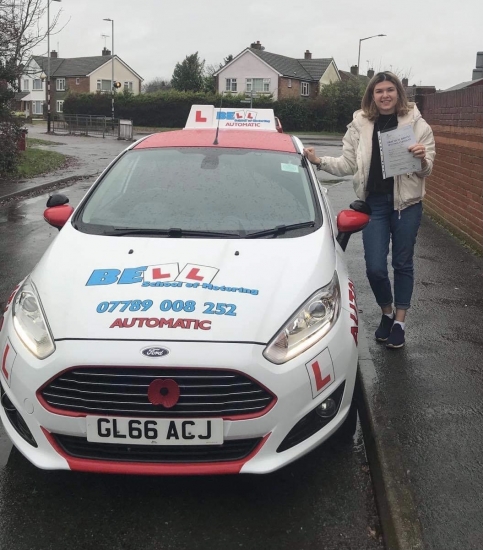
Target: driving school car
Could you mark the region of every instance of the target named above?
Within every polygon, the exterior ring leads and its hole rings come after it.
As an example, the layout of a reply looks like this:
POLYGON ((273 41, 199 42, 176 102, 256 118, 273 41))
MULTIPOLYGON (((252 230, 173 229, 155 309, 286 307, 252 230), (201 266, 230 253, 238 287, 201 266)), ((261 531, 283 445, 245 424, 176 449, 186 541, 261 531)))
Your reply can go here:
POLYGON ((74 211, 63 195, 50 196, 44 218, 61 230, 32 272, 13 290, 0 323, 1 419, 12 442, 38 468, 133 474, 213 474, 273 472, 307 453, 336 432, 346 436, 354 433, 356 417, 353 395, 357 364, 358 314, 354 285, 349 278, 343 253, 351 234, 368 224, 369 215, 355 210, 342 210, 336 219, 297 138, 277 131, 272 110, 217 109, 207 105, 193 106, 185 129, 148 136, 131 145, 106 168, 74 211))

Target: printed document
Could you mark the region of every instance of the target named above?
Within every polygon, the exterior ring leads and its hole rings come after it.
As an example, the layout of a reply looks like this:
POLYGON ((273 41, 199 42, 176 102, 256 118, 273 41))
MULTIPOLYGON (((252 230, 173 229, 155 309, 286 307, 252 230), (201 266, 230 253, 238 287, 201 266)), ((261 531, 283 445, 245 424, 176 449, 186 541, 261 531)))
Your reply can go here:
POLYGON ((408 151, 409 146, 417 143, 413 130, 411 126, 405 126, 382 133, 378 132, 380 148, 383 179, 393 176, 420 171, 421 169, 421 159, 415 158, 412 152, 408 151))

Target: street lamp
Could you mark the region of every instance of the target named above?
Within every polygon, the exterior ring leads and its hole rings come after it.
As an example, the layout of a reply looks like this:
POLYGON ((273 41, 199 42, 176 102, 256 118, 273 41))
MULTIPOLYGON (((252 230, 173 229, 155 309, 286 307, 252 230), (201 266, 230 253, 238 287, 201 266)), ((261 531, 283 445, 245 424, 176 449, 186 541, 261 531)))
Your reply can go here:
POLYGON ((50 55, 51 57, 50 48, 50 5, 51 1, 61 2, 61 0, 47 0, 47 30, 48 50, 47 73, 46 77, 47 79, 47 133, 50 133, 51 129, 51 92, 50 55))
POLYGON ((111 87, 112 100, 111 109, 112 125, 114 125, 114 95, 115 91, 114 84, 114 20, 109 18, 105 18, 102 20, 106 21, 110 21, 112 25, 112 45, 111 58, 112 62, 111 87))
POLYGON ((359 73, 360 61, 361 43, 362 41, 370 39, 376 37, 380 37, 387 36, 384 34, 377 34, 379 35, 375 35, 368 37, 360 39, 359 40, 359 46, 358 61, 357 65, 358 75, 359 73))

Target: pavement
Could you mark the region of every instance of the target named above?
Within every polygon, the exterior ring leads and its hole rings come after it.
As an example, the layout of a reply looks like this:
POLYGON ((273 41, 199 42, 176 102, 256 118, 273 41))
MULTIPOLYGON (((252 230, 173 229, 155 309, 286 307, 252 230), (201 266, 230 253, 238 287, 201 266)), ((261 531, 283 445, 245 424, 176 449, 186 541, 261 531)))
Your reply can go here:
MULTIPOLYGON (((387 550, 483 550, 483 357, 483 260, 424 214, 417 242, 415 258, 415 292, 407 320, 407 345, 402 350, 388 350, 373 339, 373 332, 381 317, 366 279, 360 234, 352 236, 346 255, 351 275, 356 284, 360 315, 358 384, 356 395, 385 543, 387 550)), ((44 127, 31 127, 28 136, 64 143, 55 149, 78 158, 71 167, 48 175, 13 184, 0 184, 0 201, 43 190, 70 180, 96 176, 128 143, 111 138, 102 138, 46 135, 44 127)), ((346 208, 354 198, 350 178, 337 178, 320 172, 321 182, 326 188, 335 212, 346 208)), ((315 145, 317 154, 337 156, 341 153, 340 138, 300 136, 305 145, 315 145)))

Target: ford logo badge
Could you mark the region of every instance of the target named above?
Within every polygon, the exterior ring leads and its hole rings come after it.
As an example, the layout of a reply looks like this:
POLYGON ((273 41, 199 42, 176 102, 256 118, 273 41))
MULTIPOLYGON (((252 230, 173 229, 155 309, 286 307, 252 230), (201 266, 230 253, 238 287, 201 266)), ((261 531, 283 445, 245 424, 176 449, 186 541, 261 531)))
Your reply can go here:
POLYGON ((158 358, 163 357, 169 354, 169 350, 167 348, 161 347, 149 347, 141 350, 141 352, 144 356, 152 358, 158 358))

